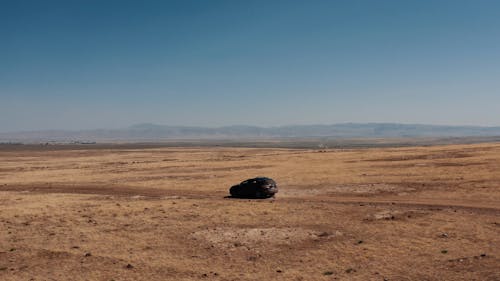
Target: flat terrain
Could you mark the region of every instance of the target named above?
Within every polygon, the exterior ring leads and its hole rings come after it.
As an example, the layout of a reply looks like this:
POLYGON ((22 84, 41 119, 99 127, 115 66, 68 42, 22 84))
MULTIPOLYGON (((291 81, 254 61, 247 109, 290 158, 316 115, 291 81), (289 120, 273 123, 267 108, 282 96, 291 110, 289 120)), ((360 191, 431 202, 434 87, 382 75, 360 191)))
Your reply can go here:
POLYGON ((188 148, 123 146, 94 148, 86 147, 2 146, 0 153, 0 280, 390 280, 500 280, 500 143, 422 147, 314 150, 308 149, 195 147, 188 148), (275 200, 245 200, 224 198, 231 185, 254 176, 267 176, 277 180, 280 190, 275 200))

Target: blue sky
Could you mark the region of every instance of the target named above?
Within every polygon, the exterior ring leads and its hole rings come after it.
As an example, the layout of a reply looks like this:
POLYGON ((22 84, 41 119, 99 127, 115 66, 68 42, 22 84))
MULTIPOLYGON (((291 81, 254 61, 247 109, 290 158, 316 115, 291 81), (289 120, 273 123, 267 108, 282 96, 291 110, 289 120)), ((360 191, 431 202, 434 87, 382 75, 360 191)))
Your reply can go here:
POLYGON ((0 131, 55 129, 117 128, 145 122, 174 125, 218 126, 240 124, 267 126, 298 124, 328 124, 346 122, 387 122, 495 126, 500 124, 500 1, 472 0, 414 0, 277 1, 267 0, 190 1, 110 1, 73 0, 56 1, 0 0, 0 131))

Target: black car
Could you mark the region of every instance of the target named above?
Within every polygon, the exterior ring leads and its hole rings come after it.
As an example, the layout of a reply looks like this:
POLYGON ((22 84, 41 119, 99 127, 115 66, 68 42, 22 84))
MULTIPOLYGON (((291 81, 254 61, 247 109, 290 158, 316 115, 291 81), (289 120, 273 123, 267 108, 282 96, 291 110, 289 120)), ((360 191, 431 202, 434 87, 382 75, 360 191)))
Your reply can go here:
POLYGON ((278 192, 278 188, 274 180, 266 177, 255 177, 257 178, 248 179, 244 181, 237 185, 231 186, 230 191, 231 197, 240 198, 269 198, 274 196, 278 192))

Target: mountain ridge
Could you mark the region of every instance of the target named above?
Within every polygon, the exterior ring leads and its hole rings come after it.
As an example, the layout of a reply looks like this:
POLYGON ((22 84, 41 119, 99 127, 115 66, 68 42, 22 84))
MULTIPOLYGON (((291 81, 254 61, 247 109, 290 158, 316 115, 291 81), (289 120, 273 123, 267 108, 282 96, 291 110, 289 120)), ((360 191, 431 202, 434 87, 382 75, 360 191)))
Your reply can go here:
POLYGON ((238 125, 214 127, 161 125, 150 123, 142 123, 119 129, 66 130, 46 130, 0 133, 0 142, 25 142, 48 141, 74 141, 78 140, 93 141, 154 141, 188 139, 258 139, 319 137, 338 138, 370 138, 433 137, 477 137, 500 136, 500 127, 466 126, 435 125, 391 123, 349 123, 305 125, 293 125, 266 127, 243 125, 238 125))

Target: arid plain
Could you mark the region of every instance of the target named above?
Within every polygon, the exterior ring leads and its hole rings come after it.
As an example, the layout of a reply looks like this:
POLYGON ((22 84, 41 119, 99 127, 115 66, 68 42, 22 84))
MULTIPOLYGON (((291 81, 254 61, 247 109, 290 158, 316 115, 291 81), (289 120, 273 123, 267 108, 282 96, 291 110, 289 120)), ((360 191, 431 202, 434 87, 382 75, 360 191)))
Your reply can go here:
POLYGON ((125 146, 1 146, 0 154, 0 280, 336 280, 500 280, 500 143, 394 148, 345 149, 307 149, 196 147, 188 148, 125 146), (254 176, 267 176, 276 180, 280 189, 275 199, 251 200, 225 198, 231 185, 254 176))

